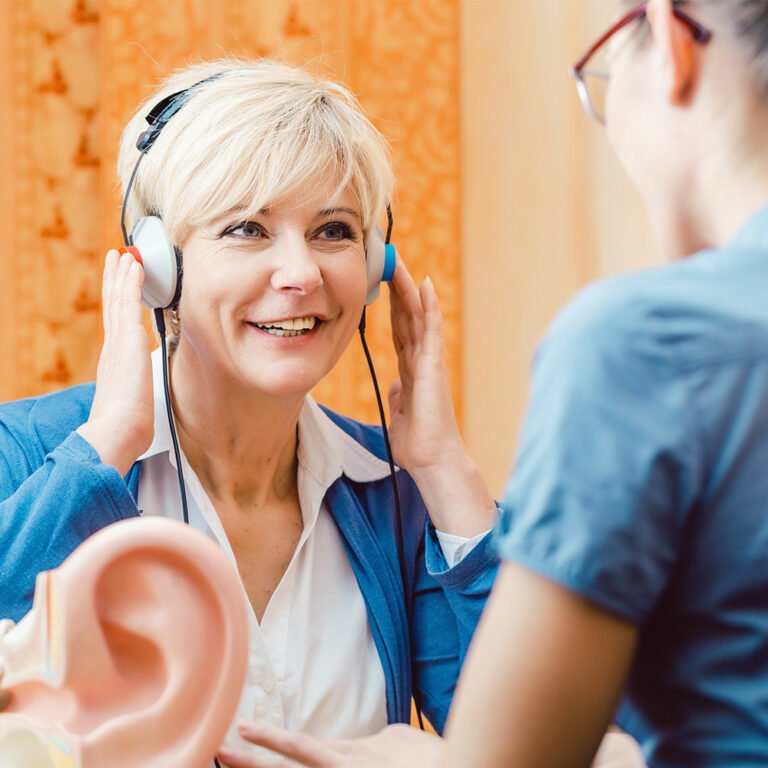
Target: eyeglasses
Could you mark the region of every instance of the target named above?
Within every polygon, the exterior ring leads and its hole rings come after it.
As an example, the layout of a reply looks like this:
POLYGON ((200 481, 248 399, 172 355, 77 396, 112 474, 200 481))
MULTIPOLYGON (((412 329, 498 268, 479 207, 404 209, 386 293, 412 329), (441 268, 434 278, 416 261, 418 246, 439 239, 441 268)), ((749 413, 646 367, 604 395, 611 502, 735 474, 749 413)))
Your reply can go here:
MULTIPOLYGON (((620 19, 597 40, 576 63, 571 70, 581 102, 588 114, 601 124, 605 124, 605 99, 609 78, 607 62, 603 62, 603 67, 597 61, 599 56, 606 54, 606 43, 618 32, 633 22, 647 17, 648 2, 643 2, 620 19), (592 61, 592 67, 586 67, 592 61)), ((688 27, 695 41, 702 44, 709 43, 713 33, 675 5, 673 9, 674 16, 688 27)))

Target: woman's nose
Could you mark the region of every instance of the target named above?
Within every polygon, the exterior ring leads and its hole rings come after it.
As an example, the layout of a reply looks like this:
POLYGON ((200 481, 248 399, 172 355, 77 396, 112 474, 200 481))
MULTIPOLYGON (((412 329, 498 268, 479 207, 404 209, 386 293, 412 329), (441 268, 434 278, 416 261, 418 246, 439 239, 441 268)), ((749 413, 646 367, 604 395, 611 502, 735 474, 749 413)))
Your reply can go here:
POLYGON ((321 285, 323 281, 321 272, 316 255, 310 245, 303 236, 294 235, 290 236, 285 235, 275 247, 275 266, 272 276, 272 287, 276 290, 284 292, 294 292, 304 294, 310 293, 321 285))

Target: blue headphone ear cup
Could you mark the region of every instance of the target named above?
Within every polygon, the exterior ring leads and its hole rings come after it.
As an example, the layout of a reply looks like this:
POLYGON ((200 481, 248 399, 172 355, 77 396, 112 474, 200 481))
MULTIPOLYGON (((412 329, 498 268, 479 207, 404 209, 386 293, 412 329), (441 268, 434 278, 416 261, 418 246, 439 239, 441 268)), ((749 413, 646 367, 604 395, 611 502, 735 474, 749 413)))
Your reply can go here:
POLYGON ((144 282, 142 292, 143 303, 151 309, 164 309, 175 306, 179 300, 181 288, 181 253, 172 243, 165 230, 162 220, 156 216, 149 216, 139 219, 131 230, 130 241, 139 251, 144 269, 144 282))
POLYGON ((365 304, 370 305, 379 295, 381 282, 387 282, 391 280, 395 270, 397 255, 394 245, 385 243, 383 232, 378 227, 373 229, 369 235, 366 245, 367 289, 365 304))

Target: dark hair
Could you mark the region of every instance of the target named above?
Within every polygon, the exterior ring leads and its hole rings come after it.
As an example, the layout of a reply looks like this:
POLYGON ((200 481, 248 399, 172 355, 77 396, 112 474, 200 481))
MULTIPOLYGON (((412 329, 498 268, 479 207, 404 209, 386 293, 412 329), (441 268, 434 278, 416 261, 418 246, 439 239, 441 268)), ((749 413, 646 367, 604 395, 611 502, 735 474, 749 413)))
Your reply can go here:
POLYGON ((689 0, 679 3, 705 8, 718 23, 718 27, 731 33, 736 40, 743 45, 759 87, 768 95, 768 0, 689 0))

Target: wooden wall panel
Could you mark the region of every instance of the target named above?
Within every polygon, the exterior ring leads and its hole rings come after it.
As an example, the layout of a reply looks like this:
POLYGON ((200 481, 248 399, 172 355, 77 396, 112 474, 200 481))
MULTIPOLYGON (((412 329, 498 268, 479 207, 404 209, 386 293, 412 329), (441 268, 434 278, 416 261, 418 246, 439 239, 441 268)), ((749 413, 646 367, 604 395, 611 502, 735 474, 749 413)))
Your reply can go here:
MULTIPOLYGON (((0 400, 23 396, 93 378, 100 344, 99 286, 102 257, 107 248, 119 243, 119 199, 114 168, 119 134, 134 107, 163 75, 188 61, 225 55, 275 57, 312 68, 346 83, 356 92, 369 115, 392 143, 397 180, 395 240, 416 277, 429 273, 440 288, 447 322, 447 352, 456 403, 461 405, 461 326, 459 189, 458 6, 456 0, 50 0, 13 0, 0 5, 2 58, 9 65, 0 72, 0 96, 15 116, 9 134, 0 147, 0 221, 7 236, 0 264, 7 279, 0 284, 1 355, 0 400)), ((373 394, 361 352, 354 343, 330 378, 321 384, 316 395, 323 401, 361 419, 376 420, 373 394)), ((395 363, 388 336, 386 297, 369 312, 369 339, 383 387, 395 376, 395 363)))
POLYGON ((612 273, 655 263, 660 260, 639 198, 609 147, 605 131, 583 113, 568 69, 610 23, 616 11, 616 0, 467 0, 461 4, 462 166, 462 302, 466 344, 464 348, 464 432, 470 449, 494 492, 500 493, 511 463, 528 394, 529 369, 537 341, 557 310, 587 282, 612 273))
POLYGON ((0 263, 5 278, 0 284, 0 304, 3 308, 0 353, 3 365, 0 377, 0 397, 5 399, 61 386, 91 376, 97 358, 100 328, 98 297, 98 240, 99 204, 97 186, 101 165, 97 147, 98 79, 93 66, 99 39, 97 16, 85 4, 34 1, 3 4, 0 19, 4 34, 2 55, 6 64, 0 75, 0 96, 7 109, 6 139, 0 146, 0 166, 3 178, 0 202, 4 240, 0 263))

